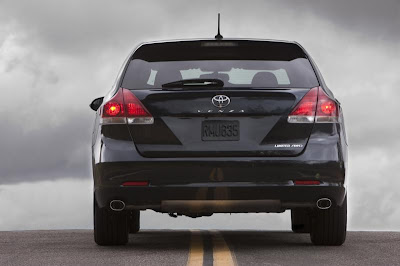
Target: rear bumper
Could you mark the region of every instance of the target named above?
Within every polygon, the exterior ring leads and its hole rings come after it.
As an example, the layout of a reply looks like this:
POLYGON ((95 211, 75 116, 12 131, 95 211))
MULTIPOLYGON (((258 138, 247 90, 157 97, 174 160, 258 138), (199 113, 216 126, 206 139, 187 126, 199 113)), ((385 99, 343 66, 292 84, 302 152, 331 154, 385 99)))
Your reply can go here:
POLYGON ((342 205, 346 193, 346 189, 341 183, 324 183, 320 185, 301 186, 297 186, 293 184, 265 184, 223 183, 217 184, 205 183, 205 184, 173 186, 126 187, 98 187, 95 191, 95 197, 100 207, 108 207, 110 202, 116 199, 124 201, 128 208, 141 210, 148 209, 164 212, 208 212, 280 212, 287 209, 300 208, 312 208, 316 207, 316 201, 321 198, 327 198, 331 199, 334 205, 342 205))
POLYGON ((130 208, 143 210, 148 209, 163 212, 183 212, 191 210, 206 209, 210 212, 278 212, 299 207, 315 207, 316 201, 321 198, 329 198, 334 204, 341 205, 346 194, 343 163, 331 161, 304 161, 294 158, 282 160, 269 160, 257 158, 251 159, 235 158, 210 160, 210 157, 201 159, 173 160, 169 159, 128 162, 115 162, 101 163, 94 165, 95 197, 100 207, 108 207, 111 200, 122 200, 130 208), (121 184, 128 181, 147 181, 150 185, 143 187, 126 187, 121 184), (295 185, 295 180, 317 180, 322 182, 318 185, 295 185), (221 208, 222 204, 227 208, 221 208), (213 200, 215 204, 211 204, 213 200))
POLYGON ((229 207, 225 209, 210 207, 210 212, 248 212, 269 211, 273 212, 300 207, 315 207, 316 201, 321 198, 330 198, 333 204, 341 205, 346 194, 345 179, 345 174, 347 166, 347 148, 328 138, 311 138, 304 152, 298 156, 292 157, 253 157, 149 158, 142 157, 137 151, 131 141, 119 141, 103 138, 103 142, 93 147, 93 168, 95 197, 100 207, 109 206, 110 200, 123 200, 128 207, 139 209, 151 209, 164 212, 178 212, 180 208, 186 208, 198 204, 208 207, 212 200, 229 207), (150 184, 145 187, 125 187, 121 185, 128 181, 146 181, 150 184), (294 185, 295 180, 319 180, 321 185, 294 185), (275 207, 260 209, 260 204, 270 205, 275 207), (186 200, 187 205, 183 204, 186 200))

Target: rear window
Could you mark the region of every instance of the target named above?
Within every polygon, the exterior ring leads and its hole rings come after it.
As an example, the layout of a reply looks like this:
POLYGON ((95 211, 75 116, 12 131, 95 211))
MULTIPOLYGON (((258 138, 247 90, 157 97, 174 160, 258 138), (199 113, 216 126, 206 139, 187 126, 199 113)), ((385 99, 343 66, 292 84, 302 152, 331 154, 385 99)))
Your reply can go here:
POLYGON ((318 82, 310 63, 303 51, 297 45, 289 43, 250 41, 191 41, 187 42, 178 42, 149 44, 141 46, 133 55, 123 79, 122 86, 129 89, 143 89, 160 88, 163 84, 184 79, 204 78, 219 79, 223 81, 226 88, 236 87, 267 88, 309 88, 318 86, 318 82))

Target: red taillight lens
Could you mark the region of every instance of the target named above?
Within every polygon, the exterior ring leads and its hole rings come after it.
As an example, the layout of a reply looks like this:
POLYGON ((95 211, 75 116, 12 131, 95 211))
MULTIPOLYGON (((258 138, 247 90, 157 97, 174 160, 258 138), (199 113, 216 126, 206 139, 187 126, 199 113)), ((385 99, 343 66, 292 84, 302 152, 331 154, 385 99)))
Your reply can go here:
POLYGON ((154 119, 150 113, 135 95, 130 91, 126 89, 123 89, 123 92, 125 107, 127 111, 127 120, 128 124, 152 124, 154 123, 154 119))
POLYGON ((109 102, 104 105, 104 114, 107 116, 113 117, 116 116, 122 112, 120 111, 124 109, 123 108, 122 104, 115 102, 109 102))
POLYGON ((128 103, 127 106, 127 113, 128 115, 137 116, 145 116, 149 114, 139 105, 135 103, 128 103))
POLYGON ((153 124, 154 119, 147 109, 143 105, 137 97, 133 93, 126 89, 120 88, 116 94, 108 102, 104 104, 102 114, 102 124, 119 124, 123 123, 134 124, 153 124))
POLYGON ((140 101, 133 93, 126 89, 123 89, 123 93, 125 105, 127 110, 127 116, 133 116, 131 117, 140 116, 150 116, 151 118, 151 114, 148 111, 143 105, 140 101))
POLYGON ((118 90, 118 91, 108 102, 104 104, 102 111, 102 117, 120 117, 124 115, 123 96, 121 90, 118 90))
POLYGON ((293 111, 289 114, 288 119, 288 123, 313 123, 314 121, 317 123, 332 123, 338 121, 338 110, 336 102, 327 96, 323 90, 319 87, 315 87, 310 90, 301 100, 296 106, 293 111))
POLYGON ((317 102, 318 91, 318 87, 315 87, 310 90, 300 101, 289 115, 288 120, 288 122, 293 123, 310 123, 314 122, 315 113, 317 102))
POLYGON ((331 123, 338 122, 338 112, 337 103, 327 96, 324 91, 320 88, 318 95, 318 103, 316 115, 316 122, 319 123, 331 123))
POLYGON ((333 101, 329 101, 329 102, 321 104, 320 107, 319 111, 323 113, 320 113, 326 115, 331 115, 335 112, 336 108, 335 103, 333 101))

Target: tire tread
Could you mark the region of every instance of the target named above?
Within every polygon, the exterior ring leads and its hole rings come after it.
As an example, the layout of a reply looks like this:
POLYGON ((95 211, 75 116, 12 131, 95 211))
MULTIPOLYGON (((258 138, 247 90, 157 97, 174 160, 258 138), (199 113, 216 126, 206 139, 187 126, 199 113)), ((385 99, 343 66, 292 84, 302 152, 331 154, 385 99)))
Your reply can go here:
POLYGON ((116 212, 106 208, 99 208, 95 200, 94 201, 94 236, 95 242, 99 245, 105 245, 103 246, 112 245, 125 245, 128 241, 128 217, 126 211, 116 212))

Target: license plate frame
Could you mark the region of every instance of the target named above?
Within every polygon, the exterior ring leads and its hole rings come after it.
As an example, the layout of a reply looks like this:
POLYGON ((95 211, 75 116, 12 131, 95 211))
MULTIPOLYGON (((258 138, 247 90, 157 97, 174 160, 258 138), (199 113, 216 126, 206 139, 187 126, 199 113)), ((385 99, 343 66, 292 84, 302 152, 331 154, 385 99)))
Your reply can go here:
POLYGON ((240 141, 240 124, 238 120, 206 120, 202 121, 201 130, 201 137, 202 141, 240 141))

